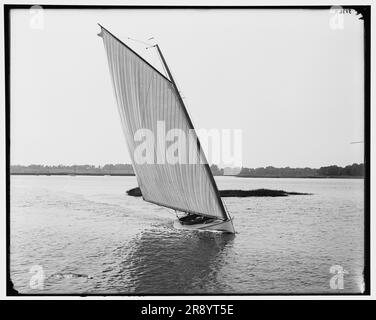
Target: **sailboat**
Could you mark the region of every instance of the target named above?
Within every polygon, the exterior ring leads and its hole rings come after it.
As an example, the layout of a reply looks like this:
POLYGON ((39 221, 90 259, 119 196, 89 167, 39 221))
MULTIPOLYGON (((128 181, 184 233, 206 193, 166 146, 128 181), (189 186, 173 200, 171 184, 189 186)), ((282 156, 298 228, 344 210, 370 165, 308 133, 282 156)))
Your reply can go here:
POLYGON ((175 228, 181 229, 235 233, 232 219, 220 197, 218 189, 186 108, 176 84, 160 48, 157 44, 152 47, 156 48, 167 74, 162 73, 104 27, 99 25, 101 29, 99 35, 103 41, 108 62, 110 74, 123 130, 137 181, 142 193, 143 200, 164 207, 172 209, 179 213, 174 223, 175 228), (168 163, 164 162, 148 163, 140 163, 135 158, 136 142, 134 138, 139 129, 146 129, 156 133, 160 122, 164 123, 166 130, 177 129, 189 135, 194 135, 196 157, 201 160, 196 163, 168 163))

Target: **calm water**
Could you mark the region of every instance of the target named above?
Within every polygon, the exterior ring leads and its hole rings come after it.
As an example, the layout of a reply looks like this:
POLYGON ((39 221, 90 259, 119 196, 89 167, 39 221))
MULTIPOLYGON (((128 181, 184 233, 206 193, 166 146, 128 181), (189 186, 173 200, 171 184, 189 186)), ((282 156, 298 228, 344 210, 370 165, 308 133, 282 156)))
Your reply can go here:
POLYGON ((126 195, 125 190, 137 186, 135 177, 35 176, 11 176, 11 275, 15 288, 22 293, 95 293, 100 294, 199 293, 331 293, 358 292, 362 291, 364 213, 363 200, 363 179, 258 179, 227 177, 216 177, 219 189, 248 189, 265 188, 314 193, 309 196, 296 196, 272 198, 225 198, 226 205, 234 217, 236 236, 176 230, 172 227, 174 212, 126 195), (341 265, 347 272, 344 276, 344 290, 331 289, 329 283, 333 275, 329 272, 331 265, 341 265), (35 288, 35 277, 44 276, 43 287, 35 288))

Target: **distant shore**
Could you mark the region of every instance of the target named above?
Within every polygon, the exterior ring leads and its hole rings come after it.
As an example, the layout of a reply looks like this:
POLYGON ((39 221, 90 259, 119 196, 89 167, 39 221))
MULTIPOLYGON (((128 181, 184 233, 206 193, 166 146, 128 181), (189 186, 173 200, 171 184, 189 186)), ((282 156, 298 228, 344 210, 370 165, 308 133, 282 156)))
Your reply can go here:
MULTIPOLYGON (((355 164, 342 167, 334 165, 323 167, 317 169, 308 167, 302 168, 292 168, 288 167, 278 168, 272 166, 253 168, 241 167, 243 168, 220 168, 214 164, 209 167, 214 176, 230 176, 242 178, 292 178, 321 179, 325 178, 348 179, 362 179, 364 176, 364 164, 355 164)), ((45 175, 74 176, 135 176, 132 164, 107 164, 103 166, 87 165, 41 165, 35 164, 26 166, 22 165, 11 165, 10 170, 10 175, 45 175)))
POLYGON ((13 173, 15 172, 9 174, 14 175, 18 175, 37 176, 41 176, 39 175, 48 176, 135 176, 135 174, 131 173, 85 173, 39 173, 13 173))
POLYGON ((327 178, 334 179, 364 179, 364 176, 236 176, 234 177, 243 178, 282 178, 280 179, 287 178, 294 178, 313 179, 329 179, 327 178))
MULTIPOLYGON (((282 179, 287 178, 292 179, 290 178, 305 179, 364 179, 364 176, 249 176, 227 175, 213 175, 216 177, 224 177, 249 178, 275 178, 282 179)), ((20 176, 18 175, 31 176, 136 176, 132 173, 74 173, 18 173, 14 173, 14 172, 10 175, 15 175, 20 176)))

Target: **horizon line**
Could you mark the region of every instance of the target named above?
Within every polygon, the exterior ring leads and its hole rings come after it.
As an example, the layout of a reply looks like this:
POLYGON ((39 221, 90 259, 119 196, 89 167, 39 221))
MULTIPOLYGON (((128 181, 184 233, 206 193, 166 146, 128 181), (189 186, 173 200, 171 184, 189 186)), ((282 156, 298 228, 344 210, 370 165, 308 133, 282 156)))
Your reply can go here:
MULTIPOLYGON (((321 167, 299 166, 276 166, 272 165, 256 166, 247 166, 243 165, 239 167, 224 166, 219 166, 219 164, 213 163, 208 165, 211 166, 216 165, 219 169, 228 168, 256 168, 254 169, 261 168, 273 167, 276 168, 288 168, 303 169, 307 168, 312 169, 318 169, 322 167, 335 166, 340 167, 344 167, 354 165, 354 164, 359 165, 364 165, 364 162, 353 162, 353 163, 345 165, 332 164, 324 165, 319 166, 321 167)), ((53 167, 64 166, 68 167, 81 166, 93 166, 99 168, 103 167, 107 165, 129 165, 133 167, 132 163, 106 163, 102 165, 103 164, 91 164, 87 163, 81 164, 45 164, 31 163, 29 164, 10 164, 10 167, 19 166, 29 167, 30 166, 38 166, 53 167)))

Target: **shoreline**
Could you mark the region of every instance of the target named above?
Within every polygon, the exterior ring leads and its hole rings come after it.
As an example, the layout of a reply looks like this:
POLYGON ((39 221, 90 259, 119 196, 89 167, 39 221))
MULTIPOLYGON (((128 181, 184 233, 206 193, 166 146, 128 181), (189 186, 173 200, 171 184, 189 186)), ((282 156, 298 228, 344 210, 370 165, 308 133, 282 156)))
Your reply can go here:
MULTIPOLYGON (((294 176, 249 176, 227 175, 214 175, 214 177, 225 177, 248 178, 273 178, 273 179, 277 178, 282 179, 286 178, 291 179, 291 178, 302 179, 364 179, 364 176, 302 176, 300 177, 294 176)), ((92 176, 136 176, 132 173, 10 173, 10 175, 14 175, 37 176, 92 176)))
POLYGON ((10 173, 10 175, 24 175, 31 176, 29 175, 38 176, 42 176, 40 175, 47 176, 135 176, 135 174, 123 173, 77 173, 10 173))
POLYGON ((307 179, 364 179, 364 176, 300 176, 302 177, 294 176, 235 176, 233 177, 242 178, 282 178, 280 179, 287 178, 307 179))

